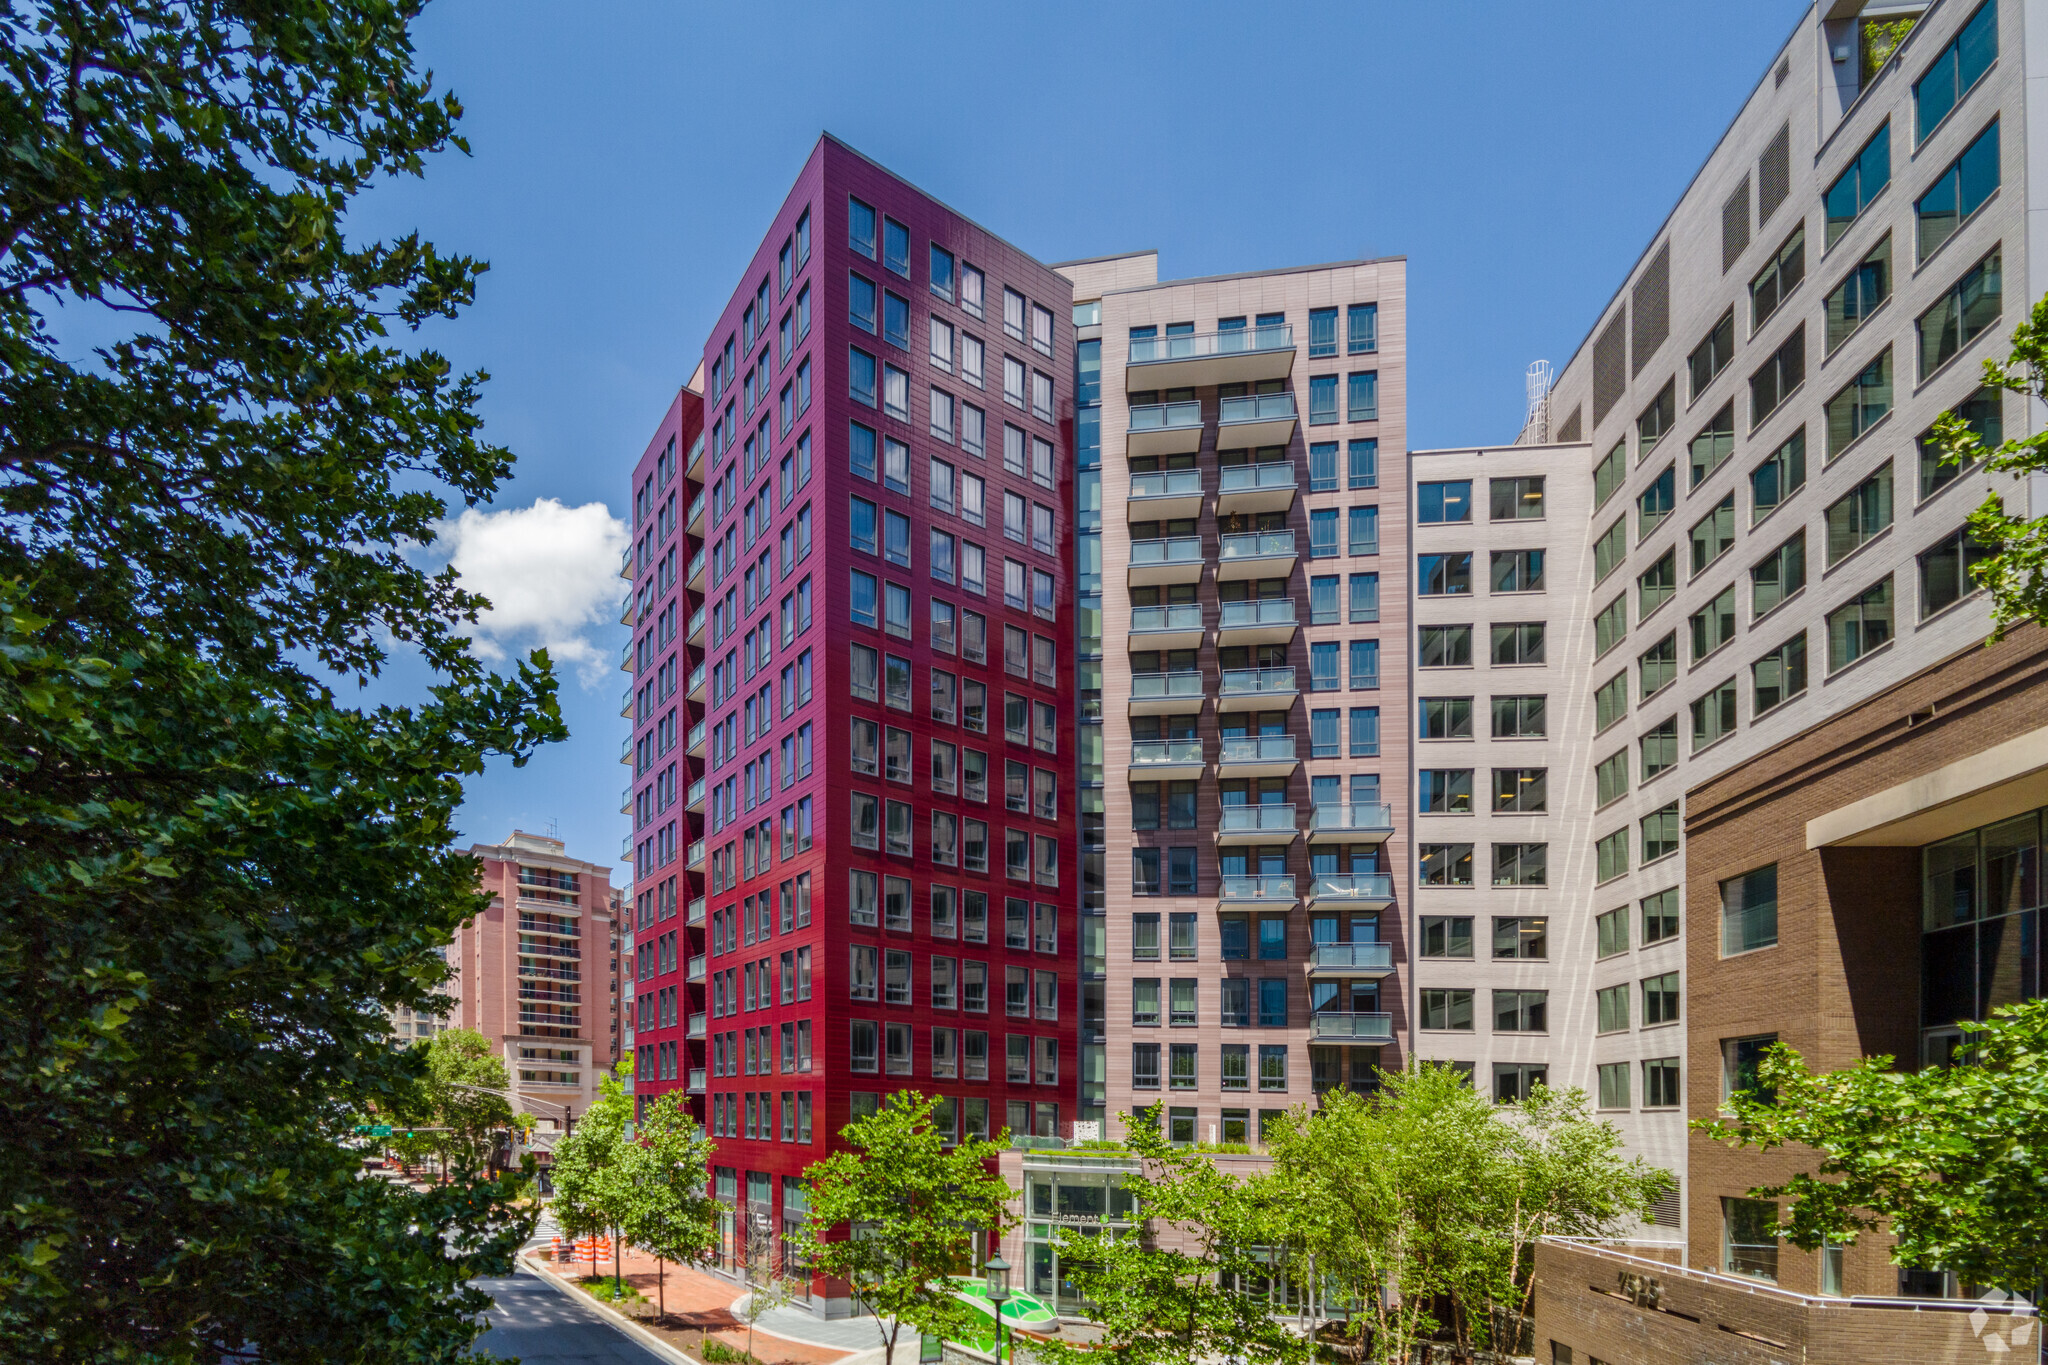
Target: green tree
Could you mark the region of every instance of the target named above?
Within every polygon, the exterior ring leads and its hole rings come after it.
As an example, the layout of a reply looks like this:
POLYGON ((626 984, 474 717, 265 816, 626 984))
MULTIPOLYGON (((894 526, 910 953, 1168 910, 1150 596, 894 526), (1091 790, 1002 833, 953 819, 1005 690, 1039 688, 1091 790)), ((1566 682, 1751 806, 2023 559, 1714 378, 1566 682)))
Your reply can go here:
POLYGON ((20 0, 0 20, 0 519, 0 1154, 0 1357, 179 1362, 250 1350, 271 1361, 443 1361, 466 1351, 485 1298, 464 1282, 508 1267, 526 1228, 513 1181, 469 1177, 424 1193, 361 1178, 348 1130, 356 1113, 398 1101, 424 1060, 388 1047, 387 1009, 441 1010, 447 939, 482 908, 474 861, 450 851, 464 777, 563 735, 546 656, 496 678, 463 652, 460 628, 483 604, 407 559, 458 501, 486 501, 509 469, 509 455, 478 440, 477 384, 406 333, 467 304, 482 266, 413 238, 365 241, 344 230, 357 194, 454 146, 458 105, 414 68, 411 2, 20 0), (330 684, 376 673, 393 644, 421 655, 438 679, 423 705, 366 709, 340 706, 330 684))
POLYGON ((658 1312, 665 1317, 665 1261, 685 1263, 705 1258, 717 1247, 721 1204, 708 1193, 709 1164, 714 1144, 689 1114, 676 1094, 669 1092, 647 1105, 633 1141, 622 1154, 630 1202, 621 1225, 625 1238, 658 1258, 658 1312))
POLYGON ((633 1101, 623 1083, 632 1076, 633 1062, 630 1056, 618 1063, 615 1074, 600 1074, 600 1098, 588 1107, 572 1131, 557 1142, 553 1151, 554 1220, 572 1240, 586 1235, 605 1234, 613 1241, 615 1255, 614 1291, 621 1287, 619 1235, 635 1210, 636 1143, 628 1131, 633 1119, 633 1101))
MULTIPOLYGON (((1159 1131, 1159 1104, 1126 1123, 1126 1145, 1142 1161, 1142 1170, 1124 1181, 1145 1231, 1125 1236, 1089 1236, 1064 1227, 1057 1238, 1062 1268, 1093 1308, 1110 1350, 1132 1365, 1195 1365, 1225 1357, 1273 1365, 1306 1360, 1307 1341, 1288 1330, 1271 1311, 1265 1295, 1249 1292, 1252 1285, 1307 1271, 1305 1265, 1284 1258, 1284 1228, 1292 1212, 1277 1206, 1275 1184, 1262 1177, 1235 1177, 1219 1170, 1209 1156, 1169 1146, 1159 1131)), ((1061 1365, 1084 1365, 1092 1351, 1055 1342, 1033 1344, 1033 1353, 1061 1365)))
POLYGON ((845 1281, 876 1318, 886 1365, 891 1365, 900 1330, 907 1323, 925 1335, 964 1335, 974 1319, 955 1297, 946 1277, 972 1269, 972 1234, 978 1230, 997 1236, 1008 1223, 1011 1189, 993 1168, 1001 1147, 972 1137, 950 1147, 931 1122, 935 1101, 914 1091, 898 1091, 876 1113, 853 1120, 841 1132, 847 1147, 806 1168, 810 1205, 805 1226, 793 1239, 810 1269, 845 1281))
POLYGON ((1892 1258, 1901 1265, 1948 1269, 1963 1282, 2031 1294, 2048 1274, 2048 999, 2002 1007, 1986 1022, 1965 1026, 1965 1063, 1902 1073, 1890 1056, 1867 1057, 1852 1067, 1816 1075, 1796 1050, 1780 1043, 1759 1062, 1756 1085, 1731 1096, 1732 1117, 1694 1124, 1731 1145, 1809 1150, 1819 1159, 1814 1170, 1751 1192, 1757 1198, 1791 1201, 1783 1233, 1794 1245, 1813 1251, 1825 1240, 1845 1244, 1882 1225, 1896 1240, 1892 1258))
POLYGON ((474 1030, 448 1027, 414 1048, 425 1052, 423 1091, 436 1151, 441 1159, 444 1177, 473 1175, 488 1168, 499 1134, 522 1125, 509 1100, 510 1074, 503 1058, 492 1051, 488 1039, 474 1030))
MULTIPOLYGON (((1968 516, 1969 537, 1984 549, 1984 557, 1969 569, 1970 576, 1990 592, 1994 641, 2023 623, 2048 624, 2048 513, 2034 517, 2008 509, 2003 494, 1994 491, 1968 516)), ((1947 412, 1934 425, 1935 444, 1945 465, 1966 468, 1981 460, 1988 471, 2020 477, 2023 498, 2025 477, 2048 471, 2048 430, 1987 444, 1959 412, 1947 412)), ((2008 359, 1983 361, 1982 384, 1996 395, 2014 392, 2036 403, 2048 400, 2048 297, 2044 297, 2013 331, 2008 359)))

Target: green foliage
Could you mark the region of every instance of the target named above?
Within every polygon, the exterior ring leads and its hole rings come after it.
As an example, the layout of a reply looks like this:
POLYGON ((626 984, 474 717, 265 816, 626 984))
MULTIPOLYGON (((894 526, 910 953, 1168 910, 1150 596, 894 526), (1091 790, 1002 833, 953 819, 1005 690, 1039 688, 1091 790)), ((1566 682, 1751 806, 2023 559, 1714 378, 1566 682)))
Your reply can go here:
POLYGON ((634 1213, 638 1200, 634 1186, 635 1144, 627 1131, 633 1115, 633 1101, 622 1083, 632 1075, 633 1062, 630 1057, 619 1062, 614 1075, 600 1075, 600 1098, 589 1106, 570 1132, 556 1143, 553 1152, 553 1215, 564 1236, 573 1240, 590 1235, 615 1235, 634 1213))
POLYGON ((384 1011, 444 1009, 445 943, 482 906, 473 860, 450 852, 463 777, 564 735, 544 653, 507 678, 487 676, 454 632, 482 604, 406 558, 458 501, 486 501, 510 467, 506 452, 478 442, 477 383, 404 333, 467 304, 482 266, 416 240, 352 241, 344 228, 355 195, 453 145, 458 106, 413 68, 410 2, 19 0, 0 19, 0 622, 0 1118, 0 1357, 96 1362, 210 1361, 245 1350, 273 1362, 453 1361, 476 1336, 482 1297, 464 1281, 507 1268, 531 1217, 513 1208, 518 1182, 466 1174, 425 1193, 362 1177, 349 1130, 357 1113, 391 1112, 427 1079, 426 1056, 389 1047, 384 1011), (392 641, 419 651, 442 680, 424 705, 363 710, 336 705, 329 679, 376 672, 392 641))
MULTIPOLYGON (((1284 1328, 1262 1299, 1238 1291, 1241 1283, 1287 1272, 1287 1263, 1267 1249, 1281 1247, 1291 1211, 1278 1206, 1270 1179, 1226 1175, 1204 1156, 1168 1145, 1159 1132, 1157 1103, 1139 1119, 1126 1121, 1126 1145, 1144 1166, 1125 1182, 1147 1224, 1144 1236, 1088 1236, 1064 1227, 1058 1237, 1062 1268, 1095 1309, 1108 1348, 1129 1365, 1190 1365, 1231 1357, 1263 1365, 1292 1365, 1306 1360, 1309 1342, 1284 1328)), ((1033 1343, 1032 1353, 1057 1365, 1085 1365, 1092 1352, 1057 1341, 1033 1343)))
MULTIPOLYGON (((1989 552, 1971 571, 1972 577, 1991 593, 1993 641, 2026 623, 2048 624, 2048 514, 2030 518, 2021 511, 2008 511, 2003 494, 1992 492, 1967 518, 1971 537, 1989 552)), ((1989 449, 1956 412, 1947 412, 1934 425, 1935 442, 1946 464, 1967 467, 1981 459, 1990 472, 2024 477, 2048 471, 2048 431, 2013 437, 1989 449)), ((1983 385, 1993 390, 2024 395, 2034 403, 2048 400, 2048 297, 2044 297, 2013 331, 2008 359, 1983 361, 1983 385)))
POLYGON ((469 1177, 486 1169, 500 1133, 521 1124, 506 1096, 511 1080, 503 1058, 493 1053, 488 1040, 475 1030, 449 1027, 411 1047, 424 1061, 418 1082, 399 1100, 394 1121, 427 1130, 411 1140, 394 1137, 391 1144, 412 1159, 414 1148, 422 1155, 430 1152, 440 1160, 443 1176, 469 1177))
POLYGON ((1820 1156, 1817 1169, 1751 1192, 1758 1198, 1791 1200, 1783 1235, 1809 1251, 1825 1240, 1846 1243, 1881 1225, 1897 1240, 1892 1255, 1898 1264, 1946 1269, 1966 1283, 2031 1293, 2048 1273, 2048 999, 2003 1007, 1984 1023, 1965 1026, 1968 1063, 1902 1074, 1889 1056, 1867 1057, 1853 1067, 1818 1075, 1810 1071, 1797 1051, 1781 1044, 1770 1049, 1758 1066, 1758 1088, 1731 1097, 1732 1118, 1695 1124, 1731 1145, 1810 1148, 1820 1156))
MULTIPOLYGON (((661 1260, 688 1262, 705 1258, 717 1245, 721 1206, 708 1192, 708 1167, 714 1144, 690 1116, 677 1094, 670 1092, 648 1104, 633 1138, 619 1154, 624 1176, 625 1204, 619 1227, 627 1240, 661 1260)), ((662 1306, 665 1314, 665 1281, 662 1306)))
POLYGON ((467 1181, 425 1195, 361 1175, 351 1130, 358 1111, 394 1103, 417 1081, 422 1057, 388 1047, 386 1007, 433 1008, 446 937, 477 907, 473 863, 444 851, 459 784, 445 773, 476 770, 485 752, 523 747, 516 711, 499 720, 440 711, 357 714, 281 698, 180 651, 145 645, 106 660, 51 648, 52 623, 21 611, 17 587, 0 587, 0 984, 0 1203, 10 1235, 0 1258, 0 1359, 183 1360, 257 1344, 277 1361, 449 1360, 470 1340, 481 1298, 462 1282, 508 1265, 529 1220, 508 1207, 513 1184, 467 1181))
POLYGON ((580 1286, 593 1297, 608 1303, 629 1304, 644 1301, 644 1297, 631 1285, 609 1276, 595 1275, 583 1277, 579 1282, 580 1286))
POLYGON ((704 1360, 713 1365, 760 1365, 759 1361, 748 1352, 730 1346, 715 1337, 704 1335, 698 1349, 704 1360))
POLYGON ((1867 84, 1880 72, 1917 22, 1917 15, 1890 20, 1873 19, 1861 21, 1861 84, 1867 84))
POLYGON ((930 1122, 935 1101, 912 1091, 898 1091, 875 1113, 852 1121, 841 1132, 847 1147, 806 1168, 810 1205, 807 1224, 791 1241, 812 1270, 843 1279, 876 1315, 887 1365, 905 1323, 926 1335, 962 1337, 973 1324, 970 1311, 953 1298, 946 1276, 971 1271, 972 1231, 999 1233, 1009 1220, 1010 1187, 993 1169, 1007 1132, 995 1142, 967 1139, 949 1148, 930 1122))

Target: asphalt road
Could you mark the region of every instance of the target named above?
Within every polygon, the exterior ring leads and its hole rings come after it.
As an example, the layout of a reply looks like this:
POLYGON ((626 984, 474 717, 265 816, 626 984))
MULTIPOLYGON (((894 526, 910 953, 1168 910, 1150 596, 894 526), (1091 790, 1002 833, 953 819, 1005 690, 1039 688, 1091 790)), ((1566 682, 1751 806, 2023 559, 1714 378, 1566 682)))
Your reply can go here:
POLYGON ((525 1365, 580 1365, 585 1362, 598 1362, 602 1365, 670 1365, 666 1359, 645 1348, 602 1318, 593 1307, 566 1295, 529 1273, 474 1282, 497 1300, 488 1315, 492 1328, 478 1341, 474 1354, 480 1359, 517 1357, 525 1365))

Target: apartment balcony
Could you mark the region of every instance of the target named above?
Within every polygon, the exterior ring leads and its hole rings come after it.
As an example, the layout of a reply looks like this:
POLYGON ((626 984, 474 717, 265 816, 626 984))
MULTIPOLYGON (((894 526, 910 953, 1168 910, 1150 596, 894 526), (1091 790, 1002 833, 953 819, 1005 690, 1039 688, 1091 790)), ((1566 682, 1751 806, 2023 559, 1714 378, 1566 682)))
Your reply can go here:
POLYGON ((1273 908, 1294 906, 1298 901, 1293 876, 1246 876, 1242 877, 1223 877, 1220 882, 1218 900, 1221 907, 1273 908))
POLYGON ((1216 830, 1216 839, 1222 843, 1280 845, 1291 844, 1299 835, 1295 806, 1291 804, 1222 805, 1216 830))
POLYGON ((633 641, 628 641, 622 649, 620 664, 621 670, 630 674, 635 672, 635 647, 633 641))
POLYGON ((1309 905, 1326 904, 1378 909, 1386 908, 1394 902, 1393 877, 1385 874, 1354 873, 1319 875, 1313 878, 1308 890, 1309 905))
POLYGON ((1218 431, 1218 449, 1269 447, 1287 444, 1295 431, 1297 417, 1295 395, 1289 391, 1221 399, 1219 406, 1218 431))
POLYGON ((703 871, 705 866, 705 842, 700 839, 689 844, 685 862, 688 869, 695 871, 703 871))
POLYGON ((619 624, 630 626, 634 624, 636 618, 635 607, 636 593, 630 588, 624 596, 621 603, 619 624))
POLYGON ((1202 642, 1204 632, 1202 607, 1195 603, 1162 606, 1146 606, 1133 609, 1128 633, 1130 648, 1142 650, 1197 648, 1202 642))
POLYGON ((701 606, 691 615, 686 634, 688 643, 693 647, 702 648, 707 620, 706 610, 701 606))
POLYGON ((521 915, 518 921, 518 932, 525 934, 537 934, 579 940, 581 936, 580 925, 573 920, 541 919, 521 915))
POLYGON ((1200 583, 1204 570, 1204 561, 1201 538, 1195 536, 1133 541, 1130 545, 1128 581, 1131 586, 1200 583))
POLYGON ((701 534, 708 500, 707 495, 701 492, 691 501, 686 520, 686 529, 692 534, 701 534))
POLYGON ((634 547, 630 545, 623 550, 618 576, 631 582, 634 576, 634 547))
POLYGON ((1129 714, 1141 715, 1199 713, 1205 701, 1204 675, 1197 670, 1171 673, 1140 674, 1132 676, 1129 714))
POLYGON ((695 1095, 706 1093, 706 1072, 704 1068, 689 1068, 687 1075, 687 1093, 695 1095))
POLYGON ((1134 406, 1129 411, 1127 456, 1154 456, 1198 453, 1202 444, 1203 421, 1199 401, 1186 401, 1173 403, 1134 406))
POLYGON ((1221 468, 1216 506, 1218 516, 1287 510, 1293 503, 1298 487, 1295 466, 1290 461, 1227 466, 1221 468))
POLYGON ((1200 512, 1204 496, 1202 471, 1189 469, 1140 473, 1132 475, 1127 505, 1127 521, 1143 521, 1197 517, 1200 512))
POLYGON ((1290 707, 1299 694, 1293 666, 1262 669, 1224 670, 1216 702, 1220 711, 1281 710, 1290 707))
POLYGON ((687 734, 686 750, 691 757, 703 758, 706 746, 707 722, 700 720, 692 725, 687 734))
POLYGON ((687 586, 694 591, 702 591, 705 581, 707 557, 706 550, 700 548, 689 562, 686 578, 687 586))
POLYGON ((695 954, 688 959, 686 973, 686 979, 691 982, 700 982, 706 979, 706 956, 702 954, 695 954))
POLYGON ((632 719, 634 715, 636 690, 633 686, 629 685, 622 695, 621 708, 620 714, 622 718, 632 719))
POLYGON ((699 662, 690 673, 686 691, 689 701, 701 702, 705 699, 706 691, 707 667, 705 663, 699 662))
POLYGON ((1382 1012, 1354 1012, 1321 1011, 1310 1014, 1310 1042, 1384 1046, 1394 1041, 1391 1013, 1382 1012))
POLYGON ((1217 640, 1219 646, 1245 646, 1259 644, 1285 644, 1292 640, 1298 627, 1296 604, 1291 598, 1227 601, 1220 604, 1217 640))
POLYGON ((1223 778, 1277 777, 1291 775, 1299 763, 1294 735, 1263 735, 1259 736, 1227 736, 1222 739, 1218 767, 1218 777, 1223 778))
POLYGON ((573 982, 580 982, 580 967, 557 967, 537 966, 521 961, 516 974, 523 979, 540 979, 573 982))
POLYGON ((1126 370, 1127 391, 1206 386, 1230 383, 1249 383, 1285 378, 1291 371, 1296 354, 1291 326, 1285 324, 1197 334, 1189 333, 1131 340, 1126 370))
POLYGON ((693 926, 701 925, 705 922, 706 914, 706 897, 699 896, 692 899, 688 902, 686 924, 693 926))
POLYGON ((632 807, 633 793, 630 783, 622 792, 620 812, 624 814, 630 813, 632 807))
POLYGON ((700 483, 705 451, 705 436, 700 432, 691 447, 685 462, 685 474, 700 483))
POLYGON ((1388 804, 1360 802, 1317 805, 1311 815, 1308 836, 1310 843, 1382 844, 1394 832, 1391 808, 1388 804))
POLYGON ((699 778, 691 783, 688 789, 685 803, 688 810, 701 814, 704 808, 706 780, 699 778))
POLYGON ((1292 529, 1279 531, 1227 534, 1221 537, 1217 570, 1217 580, 1283 578, 1292 573, 1297 558, 1296 535, 1292 529))
POLYGON ((635 851, 635 842, 633 836, 627 835, 622 838, 620 856, 622 860, 631 861, 635 851))
POLYGON ((1392 944, 1371 941, 1366 943, 1324 943, 1315 945, 1307 964, 1307 975, 1312 978, 1381 979, 1393 972, 1392 944))
POLYGON ((707 1037, 707 1016, 703 1011, 689 1014, 687 1026, 687 1037, 693 1039, 701 1039, 707 1037))
POLYGON ((632 764, 634 757, 634 740, 629 736, 622 741, 622 748, 619 761, 623 764, 632 764))
POLYGON ((1128 773, 1131 781, 1151 781, 1199 778, 1205 769, 1203 741, 1197 738, 1181 740, 1140 740, 1132 742, 1128 773))

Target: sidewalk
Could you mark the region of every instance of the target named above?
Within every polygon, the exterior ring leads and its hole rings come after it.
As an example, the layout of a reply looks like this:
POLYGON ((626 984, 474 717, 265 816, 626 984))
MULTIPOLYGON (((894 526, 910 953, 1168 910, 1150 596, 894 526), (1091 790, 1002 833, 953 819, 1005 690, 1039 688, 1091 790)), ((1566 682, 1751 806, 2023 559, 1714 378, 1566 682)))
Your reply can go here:
MULTIPOLYGON (((673 1346, 701 1359, 703 1338, 710 1336, 737 1352, 747 1349, 748 1329, 730 1310, 746 1293, 744 1287, 700 1270, 669 1263, 659 1272, 655 1259, 629 1247, 620 1262, 624 1280, 644 1297, 644 1304, 617 1305, 618 1309, 673 1346), (656 1318, 657 1303, 666 1304, 666 1317, 656 1318)), ((753 1331, 753 1355, 764 1365, 832 1365, 879 1343, 872 1318, 826 1323, 797 1308, 781 1308, 766 1315, 753 1331), (860 1339, 856 1342, 846 1330, 857 1327, 860 1339)), ((546 1246, 531 1251, 534 1262, 559 1279, 574 1286, 593 1272, 589 1259, 562 1263, 548 1258, 546 1246)), ((916 1336, 906 1329, 898 1357, 908 1345, 908 1362, 916 1362, 916 1336)), ((609 1257, 601 1259, 596 1272, 609 1278, 614 1264, 609 1257)))

